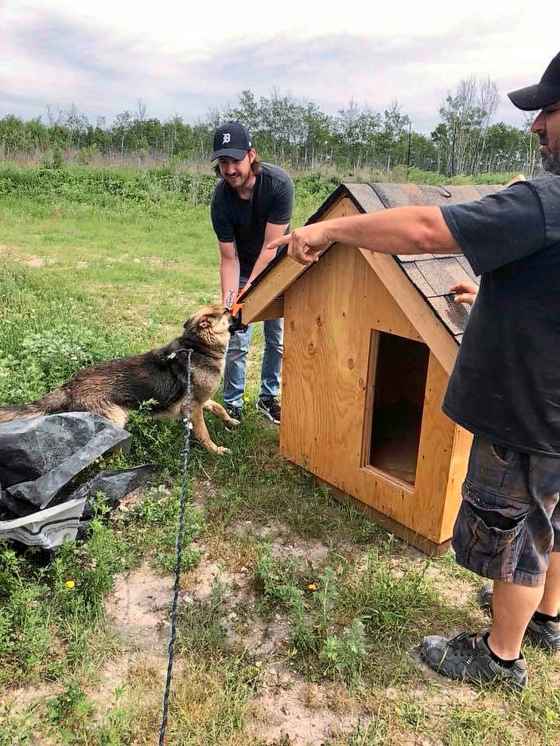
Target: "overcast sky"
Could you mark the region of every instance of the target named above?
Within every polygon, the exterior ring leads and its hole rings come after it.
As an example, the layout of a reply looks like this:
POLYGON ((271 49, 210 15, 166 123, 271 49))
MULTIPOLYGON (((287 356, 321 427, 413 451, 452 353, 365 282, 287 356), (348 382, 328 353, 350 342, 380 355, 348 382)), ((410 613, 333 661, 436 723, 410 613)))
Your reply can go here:
POLYGON ((274 89, 301 99, 310 99, 332 114, 352 100, 379 112, 397 100, 417 130, 429 132, 438 120, 438 108, 448 92, 454 90, 460 80, 474 75, 495 80, 501 96, 496 118, 521 126, 525 119, 506 99, 507 91, 538 81, 551 58, 559 51, 557 1, 533 4, 499 0, 469 0, 464 9, 453 3, 427 0, 407 10, 408 3, 353 0, 348 3, 237 0, 192 3, 163 0, 150 4, 125 0, 48 0, 38 1, 0 0, 0 117, 8 113, 27 117, 45 116, 48 104, 55 110, 75 105, 92 120, 103 115, 109 121, 125 108, 134 111, 140 98, 147 106, 147 115, 165 119, 176 114, 193 123, 211 109, 234 103, 243 88, 267 97, 274 89))

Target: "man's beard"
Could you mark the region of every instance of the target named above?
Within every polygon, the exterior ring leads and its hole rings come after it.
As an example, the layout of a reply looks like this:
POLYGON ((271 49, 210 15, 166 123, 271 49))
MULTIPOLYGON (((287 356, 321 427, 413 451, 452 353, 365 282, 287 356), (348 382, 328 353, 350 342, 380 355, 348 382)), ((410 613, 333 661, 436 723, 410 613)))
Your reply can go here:
POLYGON ((548 150, 542 152, 541 155, 543 169, 547 172, 557 175, 560 175, 560 152, 552 152, 548 150))

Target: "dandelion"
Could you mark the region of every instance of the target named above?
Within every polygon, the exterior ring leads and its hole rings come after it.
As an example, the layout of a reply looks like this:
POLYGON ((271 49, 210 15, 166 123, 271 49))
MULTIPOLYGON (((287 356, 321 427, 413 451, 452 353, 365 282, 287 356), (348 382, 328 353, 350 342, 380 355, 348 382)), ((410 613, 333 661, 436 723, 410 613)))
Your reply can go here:
POLYGON ((71 590, 75 588, 75 582, 73 579, 69 579, 64 584, 67 589, 71 590))
POLYGON ((316 583, 311 583, 307 585, 307 590, 311 591, 312 592, 316 591, 318 587, 316 583))

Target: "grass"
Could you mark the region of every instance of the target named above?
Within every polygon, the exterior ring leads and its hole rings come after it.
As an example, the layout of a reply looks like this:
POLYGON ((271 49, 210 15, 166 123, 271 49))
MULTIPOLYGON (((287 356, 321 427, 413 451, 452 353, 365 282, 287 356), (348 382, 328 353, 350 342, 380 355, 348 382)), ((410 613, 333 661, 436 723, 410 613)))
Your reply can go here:
MULTIPOLYGON (((480 581, 456 566, 450 555, 433 561, 420 558, 349 505, 338 503, 328 489, 278 456, 276 429, 261 422, 251 405, 238 433, 230 433, 209 418, 210 432, 233 452, 220 460, 195 447, 191 450, 187 534, 182 585, 190 600, 181 605, 176 669, 169 723, 169 743, 193 746, 246 744, 288 746, 294 741, 284 734, 272 741, 249 729, 258 721, 260 697, 276 690, 281 703, 298 681, 305 683, 306 719, 327 711, 332 717, 358 713, 343 733, 325 738, 329 746, 418 743, 449 746, 510 744, 552 746, 560 742, 559 663, 527 647, 532 686, 520 697, 448 683, 421 671, 409 653, 423 635, 479 627, 485 622, 472 600, 480 581), (286 629, 267 653, 250 642, 252 634, 265 629, 286 629), (198 598, 199 574, 214 563, 222 569, 206 596, 198 598), (290 683, 271 690, 272 670, 280 670, 290 683)), ((206 205, 161 190, 157 199, 89 194, 82 184, 77 193, 8 193, 0 198, 3 261, 0 267, 0 401, 28 401, 66 379, 74 370, 96 360, 139 351, 170 340, 190 312, 218 295, 218 259, 206 205)), ((108 515, 100 507, 87 542, 62 547, 49 562, 39 552, 0 547, 0 744, 85 744, 95 746, 154 743, 159 725, 165 659, 162 645, 146 649, 118 637, 105 616, 103 602, 120 572, 147 565, 163 577, 172 569, 178 505, 181 431, 176 423, 155 422, 140 412, 131 420, 132 452, 105 460, 108 468, 151 461, 160 465, 157 479, 133 508, 108 515), (113 665, 116 679, 106 680, 113 665)), ((299 187, 295 223, 300 224, 317 207, 330 185, 311 180, 299 187)), ((258 329, 249 364, 248 405, 255 403, 262 337, 258 329)))

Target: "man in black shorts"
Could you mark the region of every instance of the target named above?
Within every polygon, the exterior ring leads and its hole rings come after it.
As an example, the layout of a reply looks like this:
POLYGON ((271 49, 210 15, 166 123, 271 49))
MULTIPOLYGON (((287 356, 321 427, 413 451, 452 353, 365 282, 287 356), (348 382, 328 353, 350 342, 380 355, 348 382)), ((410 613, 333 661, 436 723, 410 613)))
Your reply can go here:
POLYGON ((294 231, 289 238, 289 254, 306 264, 317 259, 320 250, 335 242, 390 254, 425 253, 463 253, 481 281, 442 407, 449 417, 474 434, 467 476, 463 486, 463 500, 454 530, 453 543, 458 563, 478 574, 494 580, 491 627, 487 633, 463 633, 450 639, 439 636, 424 637, 420 653, 431 668, 450 678, 479 682, 499 680, 519 689, 527 684, 527 667, 520 648, 525 635, 552 654, 560 650, 560 90, 560 54, 553 59, 538 84, 508 94, 513 103, 522 110, 541 110, 531 128, 540 138, 543 165, 548 174, 530 181, 521 181, 500 192, 473 203, 440 207, 409 207, 316 223, 294 231))
MULTIPOLYGON (((216 174, 222 177, 214 192, 211 208, 212 223, 219 243, 222 297, 225 305, 231 307, 240 289, 246 289, 275 255, 263 250, 263 246, 274 239, 285 234, 291 218, 293 203, 293 184, 287 173, 279 167, 260 162, 245 127, 237 122, 229 122, 216 129, 214 136, 213 161, 217 161, 216 174)), ((261 389, 256 408, 274 423, 279 424, 281 413, 279 399, 280 381, 283 346, 283 319, 264 321, 265 346, 261 372, 261 389)), ((233 334, 228 348, 224 378, 224 402, 229 414, 238 420, 241 416, 245 391, 246 361, 252 330, 251 326, 233 334)))

